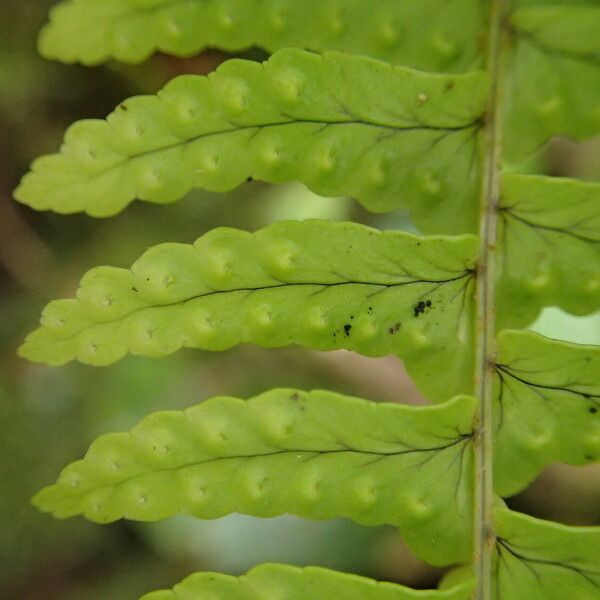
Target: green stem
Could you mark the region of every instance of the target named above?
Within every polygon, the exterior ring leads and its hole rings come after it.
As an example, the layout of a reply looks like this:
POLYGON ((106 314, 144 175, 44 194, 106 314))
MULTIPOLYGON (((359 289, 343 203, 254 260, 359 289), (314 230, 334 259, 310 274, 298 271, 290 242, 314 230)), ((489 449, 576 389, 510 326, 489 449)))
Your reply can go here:
POLYGON ((481 242, 478 269, 477 300, 477 332, 475 392, 480 401, 474 437, 476 473, 475 496, 475 514, 474 569, 477 583, 474 596, 475 600, 492 600, 492 564, 495 541, 493 517, 494 494, 493 487, 493 369, 495 362, 495 268, 498 209, 500 199, 502 116, 502 71, 503 21, 507 0, 491 0, 491 13, 489 49, 487 67, 492 83, 487 119, 480 211, 480 238, 481 242))

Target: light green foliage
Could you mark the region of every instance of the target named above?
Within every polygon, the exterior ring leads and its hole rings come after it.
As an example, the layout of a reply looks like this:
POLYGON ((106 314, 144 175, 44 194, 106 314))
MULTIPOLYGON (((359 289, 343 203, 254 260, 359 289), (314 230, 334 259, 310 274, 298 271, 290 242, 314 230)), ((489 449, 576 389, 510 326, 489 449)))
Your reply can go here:
POLYGON ((319 600, 337 600, 342 597, 346 600, 467 600, 470 594, 471 584, 467 583, 450 590, 439 591, 435 590, 417 591, 401 586, 389 583, 379 583, 367 578, 338 573, 324 569, 311 567, 303 569, 281 565, 261 565, 240 578, 211 573, 198 573, 191 576, 176 586, 173 591, 160 591, 145 595, 141 600, 176 600, 188 598, 200 598, 207 594, 215 600, 270 600, 274 594, 284 593, 287 600, 305 600, 309 598, 319 598, 319 600))
POLYGON ((600 527, 570 527, 540 520, 502 508, 496 510, 496 524, 497 530, 495 580, 497 598, 503 600, 595 600, 599 597, 600 583, 600 527))
POLYGON ((499 334, 495 394, 496 399, 494 421, 496 429, 496 440, 494 452, 495 484, 497 492, 503 495, 511 495, 525 487, 548 464, 559 461, 580 465, 600 460, 600 348, 555 341, 527 331, 504 331, 499 334))
POLYGON ((411 207, 415 222, 431 230, 449 229, 456 233, 475 230, 478 171, 475 160, 478 132, 488 87, 486 75, 477 72, 458 76, 426 74, 368 59, 333 53, 318 55, 298 50, 282 50, 264 64, 238 60, 228 61, 211 76, 183 76, 172 81, 159 95, 133 98, 120 105, 105 121, 82 121, 70 127, 60 154, 39 158, 16 192, 16 197, 35 208, 67 213, 84 211, 94 216, 112 216, 136 198, 159 203, 175 202, 195 186, 215 191, 231 190, 250 177, 271 182, 300 180, 317 193, 333 196, 353 195, 371 210, 384 211, 403 206, 411 207), (447 197, 455 199, 449 207, 447 197))
POLYGON ((45 57, 94 65, 111 58, 130 63, 142 62, 156 49, 179 56, 189 56, 212 46, 236 52, 256 45, 271 52, 286 47, 298 47, 320 52, 330 50, 347 51, 426 70, 441 71, 463 70, 473 66, 477 60, 478 36, 483 24, 482 4, 475 0, 378 0, 375 11, 371 0, 305 0, 298 2, 287 0, 153 0, 69 0, 56 5, 51 14, 51 21, 41 33, 40 48, 45 57), (426 35, 414 35, 414 31, 427 31, 426 35))
POLYGON ((499 283, 498 288, 499 326, 521 326, 532 322, 541 307, 556 305, 571 313, 583 315, 600 309, 600 185, 575 180, 511 174, 503 177, 498 239, 498 261, 499 283))
MULTIPOLYGON (((257 600, 449 598, 467 600, 475 573, 483 574, 495 534, 494 581, 496 600, 598 600, 600 587, 600 530, 560 526, 508 511, 499 498, 495 526, 487 518, 493 483, 484 476, 493 469, 497 494, 516 494, 553 461, 581 465, 600 459, 600 348, 557 342, 529 332, 502 329, 526 326, 546 306, 557 305, 577 315, 600 309, 600 185, 499 171, 502 158, 514 169, 556 133, 583 140, 600 133, 600 8, 595 1, 514 0, 487 28, 491 3, 474 0, 306 0, 70 0, 60 3, 40 39, 45 55, 94 65, 112 57, 138 63, 157 49, 184 56, 209 46, 240 50, 256 45, 274 54, 266 63, 230 60, 208 77, 186 76, 175 79, 156 95, 125 100, 107 120, 81 121, 69 129, 60 153, 37 160, 17 191, 18 199, 36 209, 114 216, 136 198, 157 203, 173 203, 195 187, 226 192, 252 178, 274 183, 297 180, 323 196, 355 196, 369 211, 408 209, 421 232, 464 235, 419 237, 395 231, 382 232, 350 223, 282 222, 252 234, 232 229, 214 229, 192 245, 166 244, 152 248, 129 269, 101 267, 85 274, 75 299, 52 302, 20 351, 27 359, 57 365, 76 360, 100 367, 131 353, 159 358, 187 346, 219 351, 247 341, 271 348, 297 343, 318 350, 348 349, 370 356, 394 354, 403 359, 420 390, 439 404, 420 408, 371 403, 326 392, 272 391, 248 401, 219 397, 185 411, 152 414, 129 433, 104 436, 34 499, 38 507, 61 518, 78 515, 103 523, 123 518, 152 521, 183 513, 211 519, 236 511, 264 517, 288 513, 319 519, 344 516, 365 524, 393 524, 419 556, 439 566, 468 561, 474 544, 476 570, 465 564, 447 577, 441 591, 419 592, 319 570, 264 566, 240 578, 199 573, 170 591, 153 593, 146 600, 200 597, 257 600), (500 92, 489 99, 490 77, 477 69, 490 49, 487 68, 500 92), (499 304, 497 354, 493 339, 493 291, 499 304), (497 255, 497 290, 486 263, 497 255), (474 325, 476 280, 480 283, 477 329, 474 325), (479 407, 471 395, 476 381, 484 403, 479 407), (484 240, 474 238, 479 210, 484 240), (407 66, 447 72, 440 74, 413 71, 407 66)), ((484 577, 478 577, 476 598, 489 600, 484 577)))
POLYGON ((509 83, 505 92, 507 115, 505 151, 508 158, 520 158, 533 151, 554 134, 563 134, 579 139, 585 139, 600 133, 600 6, 556 6, 524 8, 515 12, 511 21, 515 42, 515 46, 509 83))
POLYGON ((399 526, 406 541, 422 556, 434 564, 446 564, 469 559, 471 543, 473 474, 470 447, 476 401, 464 396, 436 406, 418 407, 371 403, 326 392, 307 393, 290 390, 275 390, 247 401, 228 398, 215 398, 182 412, 166 412, 150 415, 129 433, 101 436, 92 446, 84 459, 65 468, 56 485, 46 488, 34 499, 38 508, 62 518, 82 514, 92 521, 107 523, 123 517, 150 522, 182 513, 204 518, 215 518, 234 512, 266 517, 289 513, 316 519, 347 517, 367 525, 388 524, 399 526))
POLYGON ((226 228, 211 231, 193 245, 165 244, 151 249, 128 270, 108 267, 93 269, 83 279, 76 299, 52 302, 44 311, 41 328, 28 337, 20 352, 30 360, 57 365, 76 359, 91 365, 108 365, 129 353, 147 356, 165 356, 185 346, 219 351, 247 341, 272 348, 295 343, 321 350, 347 348, 373 357, 393 353, 403 358, 415 379, 432 398, 439 399, 470 390, 472 373, 472 280, 477 241, 474 236, 420 237, 400 232, 382 232, 356 224, 313 221, 277 223, 254 234, 226 228))
POLYGON ((417 591, 401 586, 389 583, 380 583, 367 578, 339 573, 325 569, 311 567, 303 569, 282 565, 262 565, 255 568, 245 575, 238 578, 214 573, 196 573, 177 585, 173 591, 159 591, 145 595, 141 600, 176 600, 197 599, 210 596, 211 600, 270 600, 276 595, 285 594, 286 600, 305 600, 309 599, 330 600, 418 600, 465 600, 469 598, 471 585, 467 583, 450 590, 439 591, 435 590, 417 591))
MULTIPOLYGON (((86 64, 96 64, 112 57, 127 62, 141 62, 157 49, 176 55, 190 55, 212 45, 232 51, 257 46, 272 52, 285 47, 299 47, 317 51, 338 50, 374 57, 388 62, 431 71, 467 71, 484 62, 481 41, 487 18, 484 3, 473 0, 382 0, 374 12, 370 0, 354 0, 343 3, 330 0, 310 0, 301 3, 282 0, 227 0, 174 0, 66 0, 53 9, 51 20, 42 33, 40 47, 45 56, 69 62, 80 61, 86 64)), ((597 99, 600 94, 600 8, 594 0, 520 0, 515 2, 510 21, 512 37, 509 55, 509 84, 506 91, 506 121, 505 150, 508 158, 520 161, 553 135, 560 134, 585 139, 600 133, 600 109, 597 99)))

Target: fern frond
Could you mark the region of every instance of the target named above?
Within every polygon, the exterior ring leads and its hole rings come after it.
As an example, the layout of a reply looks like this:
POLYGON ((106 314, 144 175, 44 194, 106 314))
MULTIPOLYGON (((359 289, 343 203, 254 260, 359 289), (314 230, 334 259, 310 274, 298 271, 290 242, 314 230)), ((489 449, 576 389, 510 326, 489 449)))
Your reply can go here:
POLYGON ((600 310, 600 184, 567 179, 510 174, 503 177, 498 238, 498 270, 500 279, 498 285, 499 327, 527 325, 533 321, 542 307, 556 305, 579 316, 600 310))
POLYGON ((527 7, 516 10, 510 19, 515 45, 509 88, 505 93, 507 114, 506 118, 505 151, 507 158, 521 158, 534 150, 552 136, 559 134, 582 140, 600 134, 600 113, 597 106, 600 92, 600 9, 595 1, 589 5, 565 6, 561 5, 527 7))
POLYGON ((271 52, 287 47, 305 48, 315 51, 337 50, 370 56, 392 63, 439 71, 465 70, 477 63, 478 39, 485 16, 484 7, 476 0, 379 0, 375 11, 371 0, 305 0, 301 2, 274 0, 158 0, 150 4, 132 0, 69 0, 52 9, 50 23, 44 28, 40 40, 40 50, 44 56, 71 63, 97 64, 111 58, 130 63, 141 62, 156 50, 179 56, 189 56, 209 46, 237 52, 257 45, 271 52))
POLYGON ((494 453, 494 478, 497 491, 503 495, 512 495, 525 487, 550 463, 559 461, 577 465, 587 464, 600 458, 600 347, 579 345, 550 339, 528 331, 502 331, 498 337, 498 353, 496 369, 496 397, 494 423, 497 429, 494 453))
POLYGON ((541 520, 502 508, 498 508, 495 517, 497 530, 495 578, 496 598, 515 600, 593 600, 600 597, 600 527, 572 527, 541 520))
POLYGON ((246 402, 231 398, 215 398, 182 412, 164 412, 150 415, 129 433, 104 435, 93 443, 85 458, 66 467, 56 484, 41 491, 34 500, 37 507, 60 518, 82 514, 92 521, 105 523, 124 518, 154 522, 181 513, 210 519, 236 512, 264 517, 290 513, 313 519, 348 517, 366 525, 387 524, 399 526, 405 540, 423 557, 436 565, 469 559, 472 510, 472 454, 470 450, 476 400, 465 396, 435 406, 419 407, 372 403, 327 392, 304 393, 292 390, 273 390, 246 402))
POLYGON ((269 564, 256 567, 242 577, 235 577, 214 573, 197 573, 187 578, 172 590, 157 591, 143 596, 142 600, 180 600, 184 598, 204 598, 208 596, 213 600, 270 600, 283 594, 286 600, 397 600, 468 600, 473 584, 468 582, 449 590, 414 590, 396 584, 377 582, 371 579, 315 567, 299 568, 285 565, 269 564))
POLYGON ((136 198, 159 203, 174 202, 196 187, 217 191, 232 190, 250 177, 270 182, 300 181, 319 194, 331 196, 351 195, 373 211, 384 211, 403 206, 411 208, 415 222, 427 231, 462 232, 475 230, 478 170, 475 158, 481 116, 485 106, 488 87, 487 75, 479 72, 462 75, 426 74, 360 57, 331 53, 322 56, 298 50, 281 50, 263 64, 241 60, 228 61, 209 77, 185 76, 175 79, 156 96, 135 97, 123 103, 106 121, 92 120, 78 122, 68 130, 61 153, 37 159, 15 193, 16 198, 36 209, 70 213, 84 211, 95 217, 114 215, 136 198))
POLYGON ((76 299, 51 302, 42 313, 41 328, 29 335, 20 353, 32 361, 58 365, 74 360, 98 366, 114 363, 128 353, 156 357, 170 354, 185 346, 221 351, 246 341, 272 348, 296 343, 319 350, 349 349, 372 357, 393 353, 404 359, 416 382, 436 400, 469 390, 472 376, 472 289, 477 240, 473 235, 421 237, 395 231, 381 232, 358 224, 309 221, 276 223, 253 234, 223 227, 204 235, 194 245, 164 244, 150 249, 129 270, 107 267, 94 268, 83 277, 76 299))

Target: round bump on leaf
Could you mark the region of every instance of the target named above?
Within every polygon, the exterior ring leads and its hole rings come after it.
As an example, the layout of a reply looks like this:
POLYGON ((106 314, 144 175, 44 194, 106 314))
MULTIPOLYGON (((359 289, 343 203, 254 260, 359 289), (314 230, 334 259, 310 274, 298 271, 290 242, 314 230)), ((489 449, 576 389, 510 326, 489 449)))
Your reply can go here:
POLYGON ((323 172, 331 172, 335 169, 336 161, 333 149, 330 147, 324 147, 321 151, 317 152, 315 156, 317 169, 323 172))
POLYGON ((366 506, 370 506, 374 505, 377 501, 378 497, 377 489, 373 482, 369 480, 363 480, 357 482, 353 487, 356 494, 357 498, 362 504, 366 506))
POLYGON ((542 103, 537 107, 537 112, 542 116, 549 116, 554 114, 560 109, 562 105, 562 101, 560 97, 553 97, 548 99, 542 103))
POLYGON ((318 330, 322 330, 326 329, 329 325, 329 321, 327 312, 323 309, 318 307, 311 307, 307 312, 305 321, 307 326, 311 329, 318 330))
POLYGON ((178 22, 171 18, 165 21, 165 33, 170 37, 174 39, 180 38, 182 36, 183 32, 182 28, 178 22))
POLYGON ((600 453, 600 428, 598 430, 586 436, 583 441, 586 448, 589 452, 595 455, 600 453))
POLYGON ((250 94, 250 90, 246 82, 240 79, 234 79, 231 78, 219 81, 219 94, 221 98, 221 105, 234 112, 242 112, 247 108, 248 102, 248 98, 250 94))
POLYGON ((294 102, 298 100, 305 85, 305 76, 301 73, 289 68, 285 68, 280 70, 272 75, 275 90, 282 100, 289 102, 294 102))
POLYGON ((137 182, 142 191, 152 191, 160 189, 162 184, 162 174, 156 167, 151 167, 140 170, 137 180, 137 182))
POLYGON ((267 327, 273 324, 273 309, 270 305, 266 304, 260 304, 253 307, 251 311, 251 316, 254 323, 260 327, 267 327))
POLYGON ((225 30, 229 30, 233 28, 235 21, 234 17, 228 12, 223 12, 217 17, 217 22, 220 27, 225 30))
POLYGON ((281 146, 277 143, 275 143, 270 141, 264 145, 260 152, 260 155, 264 163, 270 166, 275 166, 281 161, 282 157, 282 153, 281 146))
POLYGON ((550 272, 546 271, 540 271, 539 273, 525 281, 526 288, 532 291, 540 291, 548 288, 551 282, 551 276, 550 272))
POLYGON ((267 474, 261 470, 257 470, 257 471, 249 473, 246 479, 246 490, 249 496, 254 499, 260 499, 266 492, 266 487, 268 480, 267 474))
POLYGON ((284 31, 286 24, 285 19, 283 15, 280 11, 273 11, 268 17, 266 21, 274 31, 279 32, 284 31))
POLYGON ((386 22, 381 25, 379 30, 379 34, 380 38, 384 43, 388 45, 392 45, 398 42, 400 38, 400 31, 397 25, 390 22, 386 22))
POLYGON ((432 50, 438 54, 449 58, 458 55, 458 45, 442 33, 438 32, 431 37, 431 46, 432 50))
POLYGON ((321 496, 321 490, 322 480, 319 476, 315 478, 307 478, 302 484, 300 491, 302 497, 309 501, 317 501, 321 496))
POLYGON ((346 26, 345 20, 339 11, 338 13, 332 14, 329 20, 329 27, 331 32, 335 35, 339 36, 343 34, 345 30, 346 26))
POLYGON ((429 504, 420 496, 407 496, 405 506, 412 518, 418 521, 424 521, 431 517, 433 513, 433 507, 429 504))
POLYGON ((420 186, 422 191, 429 196, 436 197, 440 195, 442 191, 443 187, 442 183, 439 178, 428 172, 421 175, 421 184, 420 186))
POLYGON ((524 439, 524 443, 528 448, 538 450, 542 448, 546 447, 552 442, 554 435, 552 429, 540 430, 533 432, 524 439))
POLYGON ((377 336, 379 332, 379 328, 376 322, 373 318, 368 317, 358 320, 354 326, 352 331, 353 337, 361 339, 371 339, 377 336))
POLYGON ((293 269, 300 255, 300 250, 297 245, 291 242, 282 242, 270 245, 267 252, 269 265, 278 272, 285 271, 289 271, 293 269))
POLYGON ((600 278, 596 277, 587 281, 584 288, 586 293, 593 294, 600 290, 600 278))
POLYGON ((221 161, 220 157, 212 154, 206 154, 201 157, 198 164, 198 167, 195 171, 196 174, 214 173, 218 170, 221 161))
POLYGON ((216 332, 216 326, 210 313, 203 310, 197 310, 192 313, 192 324, 195 331, 201 339, 214 335, 216 332))
POLYGON ((413 345, 420 348, 428 348, 431 344, 431 339, 424 331, 421 327, 414 326, 406 328, 407 333, 413 345))
POLYGON ((381 160, 369 168, 367 175, 368 181, 370 181, 373 185, 378 187, 383 186, 387 183, 388 179, 388 166, 386 161, 381 160))

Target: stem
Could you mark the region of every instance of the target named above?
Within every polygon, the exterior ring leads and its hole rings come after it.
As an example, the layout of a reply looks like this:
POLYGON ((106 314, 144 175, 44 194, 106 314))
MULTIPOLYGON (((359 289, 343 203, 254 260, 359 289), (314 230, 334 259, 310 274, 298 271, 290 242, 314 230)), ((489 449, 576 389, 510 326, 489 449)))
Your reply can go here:
POLYGON ((492 600, 492 561, 495 542, 493 515, 494 494, 493 487, 493 370, 495 362, 495 275, 497 224, 500 193, 501 165, 502 105, 502 53, 503 37, 502 26, 506 0, 491 0, 491 12, 489 50, 487 66, 492 82, 487 118, 480 210, 480 247, 476 296, 477 306, 477 334, 475 392, 480 401, 475 430, 474 444, 476 473, 475 484, 474 570, 477 583, 474 596, 475 600, 492 600))

